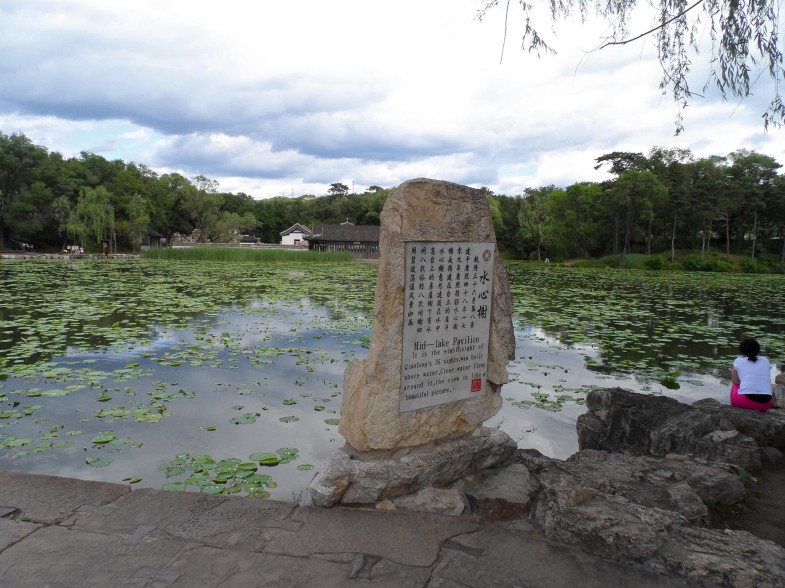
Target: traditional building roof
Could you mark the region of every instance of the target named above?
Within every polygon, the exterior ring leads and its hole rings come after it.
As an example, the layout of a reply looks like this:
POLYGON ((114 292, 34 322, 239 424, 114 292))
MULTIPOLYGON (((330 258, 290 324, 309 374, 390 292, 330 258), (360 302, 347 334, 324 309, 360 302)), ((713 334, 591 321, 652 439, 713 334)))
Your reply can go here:
POLYGON ((285 236, 295 232, 299 232, 305 235, 310 235, 312 231, 307 227, 299 223, 295 223, 295 224, 281 232, 280 233, 281 236, 285 236))
POLYGON ((305 240, 314 241, 367 242, 378 242, 380 237, 380 226, 374 226, 354 225, 347 222, 338 225, 316 224, 310 236, 305 236, 305 240))

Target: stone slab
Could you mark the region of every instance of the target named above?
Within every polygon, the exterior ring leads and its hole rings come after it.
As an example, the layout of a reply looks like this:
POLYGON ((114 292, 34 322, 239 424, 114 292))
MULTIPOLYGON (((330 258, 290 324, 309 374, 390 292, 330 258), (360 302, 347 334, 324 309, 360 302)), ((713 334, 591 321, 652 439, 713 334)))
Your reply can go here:
POLYGON ((180 554, 166 570, 182 574, 174 586, 214 587, 231 588, 267 587, 276 588, 315 586, 327 588, 336 588, 348 585, 350 572, 352 567, 350 563, 338 563, 305 559, 286 555, 274 555, 222 549, 201 545, 191 547, 180 554))
POLYGON ((494 526, 487 526, 475 533, 454 538, 452 544, 445 547, 444 552, 450 552, 444 564, 436 568, 430 587, 465 586, 509 586, 563 588, 601 588, 626 586, 635 588, 685 586, 684 582, 644 570, 607 561, 570 547, 551 542, 526 523, 517 523, 506 529, 494 526))
POLYGON ((308 557, 314 554, 361 553, 373 555, 407 566, 431 566, 437 558, 441 544, 452 536, 474 530, 479 526, 475 522, 420 513, 386 512, 339 507, 328 510, 314 507, 303 507, 294 514, 293 519, 303 521, 303 528, 295 533, 282 532, 274 537, 264 549, 264 553, 277 553, 303 557, 308 557))
MULTIPOLYGON (((142 542, 136 545, 126 545, 124 537, 100 533, 92 533, 56 526, 42 528, 0 553, 0 581, 2 585, 16 588, 35 587, 78 587, 166 586, 172 581, 150 582, 171 563, 184 546, 184 541, 165 539, 142 542)), ((158 579, 173 577, 162 573, 158 579)))
POLYGON ((139 529, 151 526, 166 534, 195 542, 221 547, 232 546, 247 552, 260 549, 270 538, 284 529, 300 528, 296 522, 286 520, 296 507, 293 503, 218 496, 186 492, 173 492, 151 489, 140 489, 122 497, 114 504, 115 508, 104 513, 94 511, 77 513, 73 520, 74 527, 88 531, 110 531, 130 538, 139 533, 139 529))
POLYGON ((14 472, 0 471, 0 506, 17 508, 25 520, 34 522, 53 523, 63 520, 83 505, 99 506, 108 504, 131 491, 131 487, 127 485, 102 482, 86 481, 62 477, 14 472))
POLYGON ((15 543, 34 532, 42 526, 39 524, 22 521, 16 521, 8 519, 0 519, 0 552, 15 543))

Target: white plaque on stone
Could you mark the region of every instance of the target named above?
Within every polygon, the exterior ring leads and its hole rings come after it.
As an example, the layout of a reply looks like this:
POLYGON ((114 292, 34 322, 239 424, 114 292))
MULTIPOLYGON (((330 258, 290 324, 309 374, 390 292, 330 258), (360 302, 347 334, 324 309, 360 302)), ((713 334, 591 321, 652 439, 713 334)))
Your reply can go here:
POLYGON ((493 296, 494 242, 451 242, 420 241, 405 243, 405 303, 403 317, 403 337, 399 409, 401 413, 467 399, 485 393, 492 300, 493 296))

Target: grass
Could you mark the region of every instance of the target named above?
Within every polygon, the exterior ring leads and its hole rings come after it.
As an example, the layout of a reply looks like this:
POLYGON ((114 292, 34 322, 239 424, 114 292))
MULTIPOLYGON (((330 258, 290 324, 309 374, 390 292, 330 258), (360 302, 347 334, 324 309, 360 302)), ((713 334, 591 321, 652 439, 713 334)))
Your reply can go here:
POLYGON ((702 257, 700 251, 682 250, 676 250, 675 261, 671 261, 671 251, 667 250, 649 256, 642 254, 627 254, 620 260, 619 255, 609 255, 601 258, 572 260, 566 265, 585 268, 612 268, 658 270, 672 270, 692 272, 696 271, 705 272, 761 274, 768 273, 780 274, 785 272, 785 268, 776 255, 769 253, 760 253, 754 261, 748 256, 732 255, 729 260, 724 253, 716 250, 708 251, 702 257))
POLYGON ((337 263, 354 261, 351 253, 339 252, 299 251, 277 249, 204 246, 182 248, 172 248, 168 247, 152 249, 143 253, 144 259, 233 262, 238 263, 268 263, 295 262, 322 263, 337 263))

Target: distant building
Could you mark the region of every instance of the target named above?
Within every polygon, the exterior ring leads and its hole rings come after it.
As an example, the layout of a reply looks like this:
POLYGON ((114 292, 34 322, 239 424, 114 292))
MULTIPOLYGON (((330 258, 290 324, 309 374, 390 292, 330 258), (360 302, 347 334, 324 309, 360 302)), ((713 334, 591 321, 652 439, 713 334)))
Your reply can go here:
POLYGON ((311 250, 324 251, 350 252, 359 257, 373 258, 379 256, 380 226, 372 226, 355 225, 347 220, 339 225, 331 225, 321 224, 315 225, 310 235, 305 237, 311 250))
POLYGON ((280 232, 281 238, 281 245, 305 245, 307 237, 313 232, 307 227, 298 223, 296 223, 287 229, 280 232))
POLYGON ((150 229, 147 234, 142 237, 141 246, 141 250, 148 250, 152 248, 157 248, 166 245, 166 237, 160 233, 152 229, 150 229))

